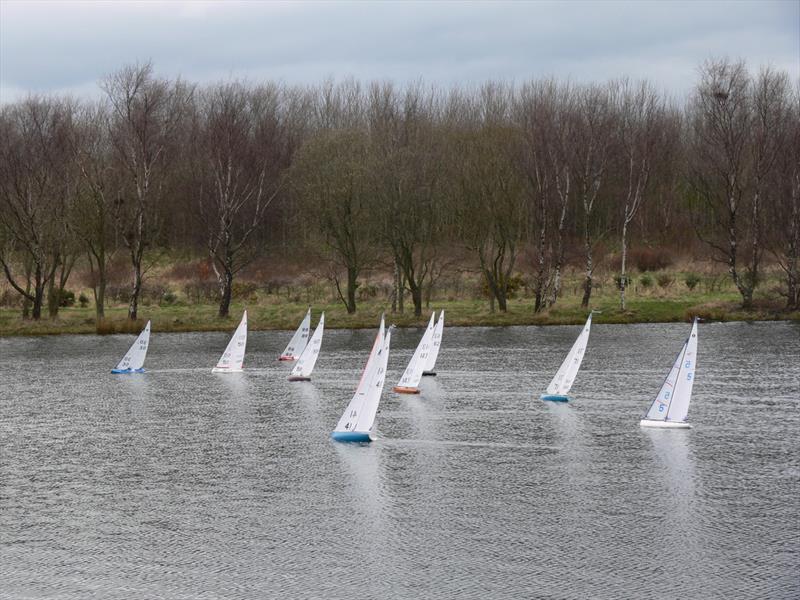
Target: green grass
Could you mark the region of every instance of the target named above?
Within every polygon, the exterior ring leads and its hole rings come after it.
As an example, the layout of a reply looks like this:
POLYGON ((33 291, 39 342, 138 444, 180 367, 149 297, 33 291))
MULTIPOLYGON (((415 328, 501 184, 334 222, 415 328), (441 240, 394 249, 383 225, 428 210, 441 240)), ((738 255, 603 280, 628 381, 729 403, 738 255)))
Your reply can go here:
MULTIPOLYGON (((39 335, 129 332, 138 331, 147 319, 153 320, 153 331, 230 331, 234 329, 245 306, 234 302, 229 319, 217 318, 217 306, 211 304, 160 306, 154 305, 140 307, 140 323, 131 323, 126 319, 127 307, 122 305, 107 308, 105 322, 98 328, 93 308, 62 308, 56 321, 44 318, 37 322, 21 318, 19 309, 0 308, 0 336, 24 336, 39 335)), ((627 311, 620 311, 617 293, 601 290, 592 297, 591 308, 602 312, 594 317, 597 323, 682 322, 696 315, 712 320, 800 320, 800 312, 789 313, 781 309, 780 302, 760 298, 755 311, 741 311, 736 292, 703 293, 680 290, 669 293, 662 290, 629 296, 627 311)), ((576 293, 567 295, 549 310, 535 315, 530 298, 510 300, 508 312, 490 312, 486 299, 446 300, 432 302, 431 309, 445 309, 447 326, 489 326, 579 324, 585 320, 588 311, 580 307, 580 297, 576 293)), ((317 304, 313 306, 315 317, 323 309, 326 313, 326 328, 371 328, 376 326, 381 313, 386 311, 388 321, 401 327, 425 325, 431 310, 426 308, 422 317, 415 317, 407 304, 405 314, 390 314, 388 304, 374 300, 359 303, 357 314, 348 315, 341 303, 317 304)), ((305 303, 288 301, 275 297, 247 306, 250 330, 294 329, 308 308, 305 303)))

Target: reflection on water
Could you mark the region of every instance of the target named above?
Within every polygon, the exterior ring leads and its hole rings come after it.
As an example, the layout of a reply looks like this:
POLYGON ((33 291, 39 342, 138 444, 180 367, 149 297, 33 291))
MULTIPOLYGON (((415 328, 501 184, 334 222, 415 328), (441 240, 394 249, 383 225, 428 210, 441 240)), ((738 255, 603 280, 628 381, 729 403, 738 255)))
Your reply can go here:
MULTIPOLYGON (((688 431, 640 429, 638 423, 685 336, 686 325, 596 326, 568 405, 541 402, 537 397, 551 379, 554 359, 567 351, 581 327, 447 329, 435 378, 422 379, 420 396, 385 393, 378 416, 378 441, 368 446, 333 443, 328 435, 351 397, 375 332, 329 330, 312 382, 288 383, 290 366, 274 360, 285 344, 286 333, 253 332, 243 374, 211 374, 228 334, 153 334, 146 374, 120 377, 107 373, 133 338, 125 336, 0 340, 0 598, 338 598, 356 595, 391 598, 632 598, 800 598, 800 529, 800 459, 797 448, 800 425, 800 325, 785 323, 702 324, 699 366, 688 431)), ((400 330, 395 333, 387 382, 396 381, 415 347, 422 330, 400 330)))

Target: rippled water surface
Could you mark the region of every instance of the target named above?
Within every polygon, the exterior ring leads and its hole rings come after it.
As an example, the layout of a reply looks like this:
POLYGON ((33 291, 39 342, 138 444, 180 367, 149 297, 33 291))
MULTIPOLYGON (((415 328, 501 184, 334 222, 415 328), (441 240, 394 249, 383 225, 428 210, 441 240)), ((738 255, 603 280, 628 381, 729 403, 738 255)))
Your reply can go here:
MULTIPOLYGON (((688 333, 689 325, 594 325, 586 357, 567 406, 537 400, 581 327, 446 329, 436 377, 424 379, 420 396, 396 396, 387 385, 378 417, 378 442, 368 446, 332 443, 328 435, 352 394, 373 339, 373 331, 327 331, 313 383, 287 383, 289 366, 275 360, 288 338, 287 332, 251 332, 245 374, 213 375, 210 370, 227 342, 226 334, 153 334, 146 375, 114 376, 109 373, 134 336, 0 339, 0 597, 5 598, 607 598, 800 598, 800 324, 701 324, 698 369, 688 431, 641 430, 638 423, 688 333)), ((398 380, 422 330, 398 330, 393 337, 388 384, 398 380)))

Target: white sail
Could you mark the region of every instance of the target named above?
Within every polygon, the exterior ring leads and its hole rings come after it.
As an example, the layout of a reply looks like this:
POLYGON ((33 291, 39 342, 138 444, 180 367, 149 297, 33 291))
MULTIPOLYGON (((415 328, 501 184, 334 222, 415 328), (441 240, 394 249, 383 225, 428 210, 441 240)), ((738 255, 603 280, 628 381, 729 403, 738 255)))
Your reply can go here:
POLYGON ((151 327, 151 323, 149 320, 145 327, 128 351, 113 371, 116 372, 125 372, 142 370, 148 348, 151 327))
POLYGON ((305 348, 307 344, 309 336, 311 316, 311 310, 310 307, 300 325, 294 334, 286 348, 280 356, 279 360, 297 360, 305 348))
POLYGON ((582 331, 573 345, 547 389, 547 394, 552 395, 560 395, 565 396, 570 391, 583 359, 587 345, 591 327, 592 315, 590 314, 586 322, 582 331))
POLYGON ((434 329, 430 348, 423 372, 433 372, 438 356, 440 349, 444 323, 444 310, 442 310, 434 329))
POLYGON ((697 319, 695 319, 689 336, 684 344, 663 384, 645 416, 645 420, 654 421, 663 421, 667 423, 684 423, 688 414, 696 368, 698 336, 697 319))
POLYGON ((290 379, 295 378, 307 379, 310 378, 320 352, 322 339, 324 331, 324 311, 319 320, 317 327, 314 332, 304 350, 297 361, 290 375, 290 379))
POLYGON ((417 387, 422 377, 422 374, 425 369, 431 348, 435 329, 435 325, 434 321, 435 315, 431 314, 429 323, 425 331, 400 380, 395 388, 395 391, 412 391, 417 394, 417 387))
POLYGON ((240 323, 235 331, 226 348, 212 372, 241 372, 243 369, 243 362, 245 354, 247 337, 247 313, 245 309, 240 323))
POLYGON ((335 432, 369 432, 373 424, 382 391, 388 357, 389 341, 389 336, 385 329, 383 317, 371 352, 354 395, 335 428, 335 432))

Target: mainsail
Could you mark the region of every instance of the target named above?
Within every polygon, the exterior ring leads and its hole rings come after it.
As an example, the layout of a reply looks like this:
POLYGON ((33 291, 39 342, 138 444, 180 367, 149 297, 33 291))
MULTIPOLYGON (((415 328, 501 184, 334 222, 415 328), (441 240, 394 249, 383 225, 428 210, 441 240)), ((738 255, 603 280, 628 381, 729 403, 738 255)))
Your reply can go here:
POLYGON ((391 330, 387 331, 382 317, 378 333, 360 381, 354 395, 339 421, 332 435, 333 438, 342 441, 368 441, 372 439, 371 430, 374 423, 384 384, 390 344, 391 330))
POLYGON ((293 361, 298 359, 307 345, 309 336, 311 316, 311 309, 309 308, 304 318, 285 349, 278 360, 287 361, 293 361))
POLYGON ((672 367, 641 424, 646 426, 651 424, 647 421, 680 424, 685 424, 688 412, 696 370, 698 335, 698 320, 695 318, 689 335, 677 357, 672 367))
POLYGON ((217 364, 211 371, 217 373, 228 372, 242 372, 247 338, 247 313, 245 309, 242 319, 239 324, 217 364))
POLYGON ((112 373, 120 373, 143 372, 143 366, 148 348, 151 327, 151 323, 149 320, 144 328, 128 351, 119 363, 116 368, 112 369, 112 373))
POLYGON ((434 370, 440 349, 444 323, 444 310, 442 310, 439 318, 435 326, 431 341, 431 345, 422 375, 435 375, 434 370))
POLYGON ((422 377, 422 374, 426 367, 433 340, 433 336, 435 331, 434 314, 431 314, 430 320, 428 325, 398 384, 392 390, 399 393, 409 393, 414 394, 419 393, 418 385, 422 377))
POLYGON ((289 377, 289 381, 305 381, 309 380, 320 352, 322 339, 324 331, 324 312, 322 314, 315 330, 304 350, 297 361, 289 377))
POLYGON ((576 340, 547 389, 547 394, 553 396, 566 396, 571 388, 573 384, 583 359, 587 345, 590 332, 592 317, 591 313, 586 322, 582 331, 576 340))

